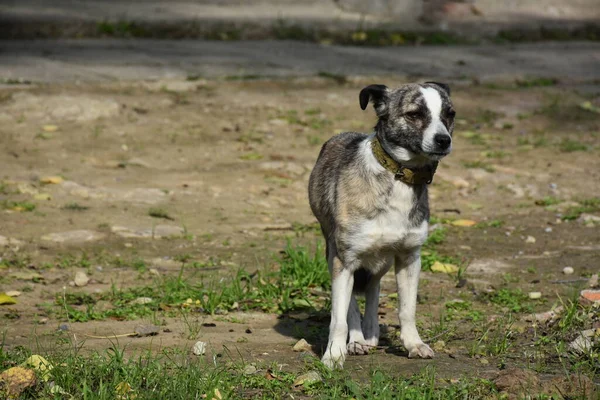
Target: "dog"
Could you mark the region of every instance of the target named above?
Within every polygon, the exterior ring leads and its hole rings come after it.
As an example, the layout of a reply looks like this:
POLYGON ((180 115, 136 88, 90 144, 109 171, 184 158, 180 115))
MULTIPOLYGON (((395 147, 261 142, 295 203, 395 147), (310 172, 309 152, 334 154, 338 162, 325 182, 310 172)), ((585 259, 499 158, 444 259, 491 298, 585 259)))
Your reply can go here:
POLYGON ((364 110, 371 101, 379 119, 372 134, 348 132, 332 137, 323 145, 309 180, 309 200, 312 211, 319 222, 326 242, 326 255, 332 281, 331 314, 328 343, 321 361, 329 368, 342 368, 346 354, 367 354, 379 341, 378 308, 381 278, 395 265, 402 342, 410 358, 432 358, 435 352, 420 339, 415 321, 418 281, 421 267, 420 249, 427 237, 429 218, 428 189, 439 161, 451 152, 455 112, 450 99, 450 88, 445 83, 427 82, 422 84, 407 84, 394 89, 381 85, 370 85, 362 89, 359 95, 360 107, 364 110), (366 302, 363 320, 354 294, 364 294, 366 302))

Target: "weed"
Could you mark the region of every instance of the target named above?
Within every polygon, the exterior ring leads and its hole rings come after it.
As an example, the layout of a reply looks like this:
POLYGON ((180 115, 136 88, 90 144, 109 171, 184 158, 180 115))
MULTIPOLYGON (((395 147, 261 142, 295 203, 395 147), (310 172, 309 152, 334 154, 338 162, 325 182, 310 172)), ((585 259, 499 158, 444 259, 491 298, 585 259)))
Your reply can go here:
POLYGON ((495 169, 490 165, 482 161, 476 160, 475 161, 471 161, 463 162, 463 166, 466 168, 472 169, 477 168, 482 169, 486 171, 491 173, 495 171, 495 169))
POLYGON ((239 158, 242 160, 246 160, 250 161, 255 160, 259 160, 263 158, 263 155, 254 152, 250 152, 240 156, 239 158))
POLYGON ((562 217, 563 220, 574 220, 580 217, 581 214, 586 213, 595 212, 600 210, 600 198, 592 198, 588 199, 583 199, 579 201, 579 206, 569 208, 562 217))
POLYGON ((89 209, 89 207, 78 204, 80 203, 73 202, 72 203, 68 203, 63 206, 62 208, 63 210, 76 211, 85 211, 89 209))
POLYGON ((559 145, 560 151, 565 152, 587 151, 588 150, 588 146, 578 141, 567 138, 566 138, 561 141, 559 145))
POLYGON ((545 207, 558 204, 562 202, 563 201, 559 199, 552 196, 547 196, 543 198, 535 201, 535 204, 541 206, 545 206, 545 207))
POLYGON ((5 200, 0 203, 2 207, 2 208, 10 210, 17 211, 30 212, 35 210, 36 209, 36 205, 32 203, 25 201, 11 201, 5 200))
POLYGON ((491 303, 505 307, 511 312, 532 312, 532 308, 528 301, 528 296, 519 289, 512 289, 504 288, 490 294, 484 294, 483 296, 487 298, 491 303))
POLYGON ((524 88, 541 87, 555 86, 559 83, 558 79, 554 78, 540 77, 532 78, 520 80, 516 80, 515 83, 518 87, 524 88))

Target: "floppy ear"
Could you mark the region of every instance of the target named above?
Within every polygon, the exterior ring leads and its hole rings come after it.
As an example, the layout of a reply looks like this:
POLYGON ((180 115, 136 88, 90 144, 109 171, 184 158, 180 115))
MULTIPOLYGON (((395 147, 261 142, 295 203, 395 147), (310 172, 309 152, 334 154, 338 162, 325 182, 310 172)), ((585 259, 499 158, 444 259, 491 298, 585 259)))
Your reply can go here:
POLYGON ((374 102, 374 106, 377 110, 379 104, 383 101, 386 95, 387 86, 383 85, 376 84, 370 85, 362 89, 359 95, 360 106, 362 110, 365 110, 370 100, 374 102))
POLYGON ((450 87, 447 85, 448 84, 436 82, 431 81, 427 82, 424 83, 428 84, 431 84, 435 85, 439 87, 446 92, 449 97, 450 95, 450 87))

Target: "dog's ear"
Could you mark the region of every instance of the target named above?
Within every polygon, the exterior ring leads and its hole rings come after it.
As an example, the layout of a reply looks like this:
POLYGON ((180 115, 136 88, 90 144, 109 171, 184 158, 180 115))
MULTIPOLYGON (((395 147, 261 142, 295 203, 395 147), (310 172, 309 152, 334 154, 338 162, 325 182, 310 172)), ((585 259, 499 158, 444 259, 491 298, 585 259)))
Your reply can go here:
POLYGON ((376 110, 381 109, 380 105, 384 102, 387 95, 387 86, 378 84, 374 84, 366 87, 362 89, 359 95, 360 106, 362 110, 365 110, 370 100, 372 101, 376 110))
POLYGON ((449 85, 446 85, 448 84, 437 82, 429 81, 424 83, 429 84, 435 85, 442 89, 449 97, 451 92, 449 85))

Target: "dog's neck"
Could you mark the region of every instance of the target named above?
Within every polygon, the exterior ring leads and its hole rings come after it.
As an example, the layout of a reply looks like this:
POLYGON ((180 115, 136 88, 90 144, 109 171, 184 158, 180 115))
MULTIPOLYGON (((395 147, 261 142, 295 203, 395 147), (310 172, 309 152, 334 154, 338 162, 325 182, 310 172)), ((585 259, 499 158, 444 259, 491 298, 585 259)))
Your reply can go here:
POLYGON ((403 165, 392 158, 385 150, 382 146, 376 135, 371 140, 371 149, 375 158, 382 167, 394 174, 395 179, 409 185, 415 185, 430 184, 437 168, 438 162, 435 161, 418 167, 403 165))

